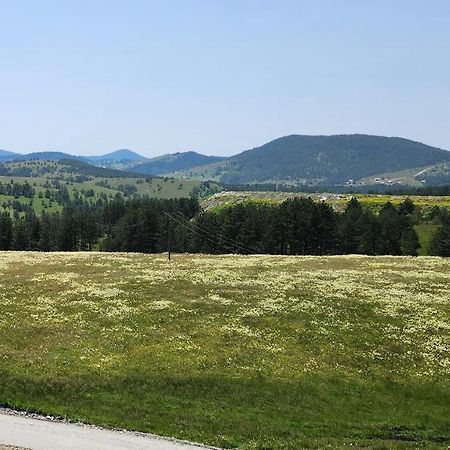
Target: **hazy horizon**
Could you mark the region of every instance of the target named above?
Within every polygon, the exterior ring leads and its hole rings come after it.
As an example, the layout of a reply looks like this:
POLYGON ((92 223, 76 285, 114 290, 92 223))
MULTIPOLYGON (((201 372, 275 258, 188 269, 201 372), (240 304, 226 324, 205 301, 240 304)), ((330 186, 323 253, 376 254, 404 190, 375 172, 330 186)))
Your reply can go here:
MULTIPOLYGON (((282 137, 290 136, 288 135, 283 135, 252 147, 243 149, 235 153, 224 155, 209 153, 208 154, 200 152, 194 149, 188 149, 181 151, 177 151, 158 154, 147 156, 137 149, 126 148, 118 148, 110 150, 100 151, 96 153, 85 153, 69 152, 62 149, 51 149, 37 150, 30 152, 13 152, 16 153, 25 155, 31 153, 54 152, 59 152, 71 154, 73 156, 79 156, 84 157, 93 156, 99 156, 125 150, 134 152, 142 156, 150 158, 158 157, 167 154, 172 154, 176 153, 189 152, 191 151, 203 154, 209 156, 220 156, 229 157, 241 152, 255 148, 282 137)), ((314 136, 327 136, 350 135, 367 135, 367 133, 338 133, 340 134, 326 135, 311 135, 314 136)), ((403 136, 385 136, 383 137, 397 138, 401 138, 415 141, 403 136)), ((0 150, 8 151, 12 151, 12 150, 0 147, 0 150)), ((441 147, 436 147, 446 151, 450 151, 450 149, 446 149, 441 147)), ((430 145, 425 142, 420 142, 426 145, 430 145)), ((298 133, 294 133, 294 135, 298 135, 298 133)), ((382 135, 375 135, 378 136, 382 135)))
POLYGON ((450 151, 450 62, 447 57, 450 46, 450 2, 443 0, 406 0, 369 2, 320 0, 316 2, 287 0, 276 1, 190 0, 169 2, 134 0, 125 3, 117 0, 102 0, 75 2, 21 0, 2 4, 0 95, 0 148, 19 153, 42 151, 60 151, 82 156, 104 154, 126 147, 147 157, 192 150, 209 155, 229 156, 289 134, 329 135, 336 134, 366 134, 403 137, 450 151))

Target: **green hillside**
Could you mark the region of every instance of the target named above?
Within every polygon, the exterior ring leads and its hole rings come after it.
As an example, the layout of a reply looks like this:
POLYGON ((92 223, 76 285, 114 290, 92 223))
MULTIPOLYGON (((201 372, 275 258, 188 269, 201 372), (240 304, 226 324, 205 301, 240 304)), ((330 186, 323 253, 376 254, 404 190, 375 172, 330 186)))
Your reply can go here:
POLYGON ((369 176, 357 181, 356 184, 361 184, 378 185, 382 184, 389 185, 398 185, 398 184, 418 187, 423 186, 433 186, 450 184, 450 163, 445 162, 436 164, 430 166, 411 168, 398 171, 379 174, 369 176))
POLYGON ((117 150, 106 154, 95 156, 89 156, 84 158, 92 162, 97 161, 103 162, 104 161, 140 161, 145 159, 144 157, 133 151, 126 149, 117 150))
POLYGON ((241 153, 221 162, 188 170, 177 175, 199 179, 211 179, 230 184, 244 183, 281 182, 292 184, 323 185, 344 184, 350 180, 358 180, 373 175, 431 166, 450 161, 450 152, 402 138, 360 135, 312 136, 292 135, 277 139, 259 147, 241 153))
POLYGON ((163 155, 155 158, 149 159, 137 165, 130 166, 130 170, 141 174, 152 175, 162 175, 174 172, 192 169, 194 167, 206 165, 225 159, 217 156, 207 156, 191 151, 183 152, 172 154, 163 155))
MULTIPOLYGON (((127 171, 129 177, 152 176, 162 176, 203 181, 209 180, 229 184, 255 184, 262 183, 317 186, 368 185, 389 185, 430 186, 450 184, 450 152, 403 138, 356 134, 352 135, 317 136, 295 135, 281 137, 263 145, 230 157, 208 156, 192 151, 163 155, 149 159, 129 150, 124 149, 98 156, 74 156, 60 152, 41 152, 19 155, 0 151, 0 161, 6 162, 15 157, 21 164, 23 160, 78 160, 80 171, 82 164, 107 169, 127 171)), ((110 174, 113 178, 121 174, 110 174)))
POLYGON ((138 174, 96 167, 80 161, 70 160, 50 161, 36 160, 18 161, 0 164, 0 210, 23 212, 30 208, 39 214, 43 211, 51 212, 60 210, 68 198, 75 199, 92 204, 96 203, 99 199, 106 200, 111 199, 118 195, 129 197, 136 195, 158 198, 173 198, 188 197, 195 193, 208 192, 208 188, 198 181, 192 180, 178 180, 171 178, 145 177, 138 174))

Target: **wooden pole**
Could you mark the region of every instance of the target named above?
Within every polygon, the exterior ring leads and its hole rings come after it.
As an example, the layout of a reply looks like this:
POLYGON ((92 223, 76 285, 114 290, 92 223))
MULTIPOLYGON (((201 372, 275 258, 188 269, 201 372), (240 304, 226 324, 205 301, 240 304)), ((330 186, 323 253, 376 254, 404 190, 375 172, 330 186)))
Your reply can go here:
POLYGON ((167 243, 168 257, 169 262, 171 259, 171 238, 172 240, 171 231, 171 222, 169 218, 168 231, 168 241, 167 243))

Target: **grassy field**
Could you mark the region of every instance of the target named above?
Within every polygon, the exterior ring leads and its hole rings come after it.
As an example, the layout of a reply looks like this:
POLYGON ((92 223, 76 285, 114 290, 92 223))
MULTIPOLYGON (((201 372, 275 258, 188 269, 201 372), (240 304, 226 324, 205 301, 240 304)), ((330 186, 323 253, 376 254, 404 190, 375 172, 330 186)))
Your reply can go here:
MULTIPOLYGON (((180 180, 165 178, 128 178, 124 177, 118 178, 93 177, 89 180, 81 182, 67 181, 62 176, 59 180, 61 185, 67 188, 69 195, 73 199, 76 194, 88 201, 94 203, 102 196, 109 198, 115 197, 118 193, 123 192, 123 186, 129 187, 132 186, 136 193, 142 195, 146 195, 153 198, 174 198, 189 197, 195 189, 200 187, 200 181, 180 180)), ((50 178, 45 176, 39 177, 0 176, 0 183, 4 184, 8 184, 12 181, 16 183, 23 184, 27 183, 34 188, 35 194, 33 198, 21 196, 15 197, 11 195, 4 195, 0 194, 0 211, 6 209, 1 206, 6 202, 16 200, 23 204, 31 204, 35 213, 40 214, 44 211, 49 212, 61 211, 63 209, 62 205, 55 201, 51 201, 43 196, 47 190, 54 195, 57 190, 53 187, 48 185, 50 178)), ((11 207, 5 208, 11 211, 11 207)))
POLYGON ((421 256, 424 256, 428 254, 429 246, 433 233, 437 231, 440 225, 429 223, 421 223, 423 224, 418 224, 414 226, 414 228, 418 236, 420 247, 417 253, 421 256))
POLYGON ((433 258, 340 256, 336 257, 296 257, 175 255, 170 263, 161 255, 80 253, 62 254, 4 252, 0 256, 0 403, 16 408, 29 409, 101 425, 153 432, 229 448, 254 449, 345 448, 448 448, 450 441, 450 259, 433 258))
POLYGON ((428 207, 437 206, 450 208, 450 196, 423 196, 413 195, 409 196, 401 195, 367 194, 347 194, 325 193, 300 193, 278 192, 250 192, 222 191, 203 199, 202 204, 203 208, 208 210, 233 205, 247 201, 255 201, 279 203, 289 198, 302 197, 309 197, 317 201, 324 201, 331 204, 336 210, 343 210, 352 197, 356 197, 361 204, 367 207, 378 208, 383 204, 389 201, 396 205, 409 198, 418 206, 423 208, 428 207))
POLYGON ((399 171, 374 175, 360 179, 357 181, 367 184, 377 184, 387 182, 388 180, 393 183, 400 183, 404 185, 419 187, 424 185, 420 180, 425 178, 447 174, 449 173, 449 168, 447 163, 439 163, 438 164, 416 168, 407 169, 399 171))

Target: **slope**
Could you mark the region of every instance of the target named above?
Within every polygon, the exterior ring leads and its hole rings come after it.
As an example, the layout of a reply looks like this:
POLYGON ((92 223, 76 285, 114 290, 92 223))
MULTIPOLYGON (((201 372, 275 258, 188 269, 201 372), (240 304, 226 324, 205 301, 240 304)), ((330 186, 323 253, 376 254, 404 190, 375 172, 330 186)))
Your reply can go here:
POLYGON ((85 159, 92 162, 105 161, 134 161, 145 160, 145 158, 139 154, 133 151, 126 149, 121 149, 116 151, 115 151, 102 155, 93 156, 89 156, 85 157, 85 159))
MULTIPOLYGON (((376 174, 399 171, 412 168, 429 166, 450 161, 450 152, 403 138, 375 136, 356 134, 354 135, 317 136, 291 135, 274 140, 264 145, 241 153, 219 163, 198 167, 189 174, 195 179, 214 179, 226 183, 246 183, 279 182, 310 185, 343 184, 350 179, 356 180, 376 174)), ((187 176, 190 171, 186 171, 179 176, 187 176)))
POLYGON ((225 159, 225 158, 217 156, 208 156, 193 151, 181 152, 164 155, 150 159, 129 169, 132 171, 148 175, 161 175, 173 172, 189 169, 198 166, 207 165, 225 159))

